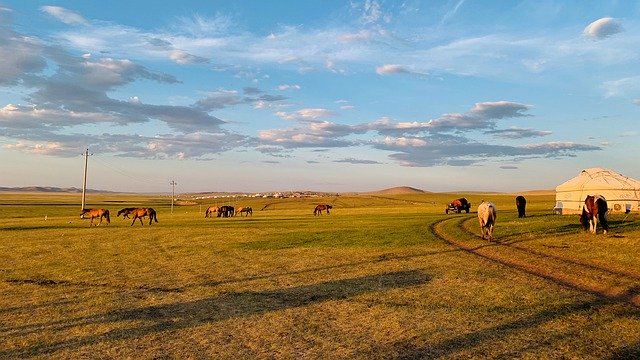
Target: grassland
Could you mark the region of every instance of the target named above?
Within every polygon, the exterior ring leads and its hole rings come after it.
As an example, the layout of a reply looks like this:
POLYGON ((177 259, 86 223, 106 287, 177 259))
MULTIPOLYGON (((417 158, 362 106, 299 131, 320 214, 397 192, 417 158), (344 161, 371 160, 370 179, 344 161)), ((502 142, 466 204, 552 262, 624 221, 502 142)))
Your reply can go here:
POLYGON ((425 193, 339 196, 316 199, 242 199, 231 205, 253 207, 254 216, 204 219, 204 209, 213 203, 184 202, 171 213, 167 197, 123 195, 90 195, 87 204, 111 209, 111 225, 90 228, 79 216, 79 195, 0 194, 0 358, 316 358, 347 359, 478 358, 562 358, 591 359, 640 357, 640 215, 611 215, 609 235, 582 233, 576 217, 552 215, 553 195, 528 193, 528 218, 518 219, 512 194, 469 194, 474 210, 482 198, 496 202, 499 211, 494 244, 481 240, 475 214, 444 214, 444 205, 457 195, 425 193), (131 220, 115 219, 117 209, 128 206, 153 206, 158 212, 159 223, 131 226, 131 220), (314 217, 311 211, 318 202, 334 203, 333 214, 314 217))

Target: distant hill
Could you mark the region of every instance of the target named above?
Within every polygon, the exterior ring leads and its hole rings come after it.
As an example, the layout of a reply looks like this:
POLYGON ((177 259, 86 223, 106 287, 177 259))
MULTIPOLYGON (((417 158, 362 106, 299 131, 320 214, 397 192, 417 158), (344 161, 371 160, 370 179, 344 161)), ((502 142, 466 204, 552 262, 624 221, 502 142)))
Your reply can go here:
POLYGON ((425 193, 425 191, 411 187, 405 186, 401 186, 370 192, 368 193, 371 194, 376 194, 391 195, 408 194, 425 193))
MULTIPOLYGON (((34 192, 57 193, 81 193, 82 189, 71 187, 66 188, 52 187, 33 186, 31 187, 0 187, 0 192, 34 192)), ((112 193, 112 191, 100 190, 91 189, 87 189, 86 192, 89 193, 112 193)))

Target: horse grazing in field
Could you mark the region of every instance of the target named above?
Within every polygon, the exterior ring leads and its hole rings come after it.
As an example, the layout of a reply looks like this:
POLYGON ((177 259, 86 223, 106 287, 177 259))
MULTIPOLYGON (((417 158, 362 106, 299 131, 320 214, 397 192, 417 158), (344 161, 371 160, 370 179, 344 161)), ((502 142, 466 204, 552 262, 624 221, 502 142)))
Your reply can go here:
POLYGON ((447 214, 451 211, 456 211, 454 212, 461 213, 464 209, 468 214, 471 206, 471 203, 467 201, 467 199, 463 197, 464 198, 459 198, 454 200, 450 203, 449 203, 445 209, 445 213, 447 214))
POLYGON ((519 195, 519 196, 516 197, 516 205, 518 212, 518 217, 521 218, 527 217, 525 216, 526 200, 524 196, 519 195))
POLYGON ((482 239, 485 239, 485 234, 488 238, 490 243, 493 239, 493 231, 496 218, 496 208, 494 204, 483 200, 478 207, 478 219, 480 224, 481 230, 482 239))
POLYGON ((96 208, 91 208, 89 209, 82 209, 80 216, 83 220, 87 214, 90 217, 91 221, 89 226, 93 226, 93 219, 95 218, 99 218, 99 222, 96 226, 101 224, 104 217, 105 218, 108 225, 110 222, 110 218, 109 211, 108 209, 96 208))
POLYGON ((226 206, 223 206, 219 207, 217 217, 232 217, 234 214, 234 207, 224 205, 226 206))
POLYGON ((205 218, 210 217, 215 213, 218 213, 219 208, 216 206, 211 206, 207 208, 205 212, 205 218))
POLYGON ((129 214, 136 208, 124 208, 120 210, 119 210, 117 214, 118 218, 121 215, 123 215, 123 219, 128 218, 129 218, 129 214))
POLYGON ((136 220, 140 221, 141 225, 144 225, 142 219, 144 217, 148 216, 149 218, 149 225, 151 225, 153 221, 158 222, 156 211, 152 208, 133 208, 132 210, 128 212, 128 215, 132 215, 133 216, 133 220, 131 226, 133 226, 136 220))
POLYGON ((606 200, 602 195, 589 195, 585 198, 585 202, 582 208, 582 213, 580 218, 581 226, 586 231, 589 227, 590 232, 594 234, 596 233, 596 226, 599 219, 605 235, 609 229, 606 215, 608 208, 606 200))
POLYGON ((320 204, 316 206, 314 210, 314 216, 318 215, 322 215, 322 211, 326 211, 327 214, 330 214, 330 209, 332 209, 332 205, 326 204, 320 204))
POLYGON ((235 210, 235 215, 239 215, 238 214, 242 215, 242 213, 245 213, 245 216, 251 215, 252 217, 252 208, 250 207, 241 207, 235 210))

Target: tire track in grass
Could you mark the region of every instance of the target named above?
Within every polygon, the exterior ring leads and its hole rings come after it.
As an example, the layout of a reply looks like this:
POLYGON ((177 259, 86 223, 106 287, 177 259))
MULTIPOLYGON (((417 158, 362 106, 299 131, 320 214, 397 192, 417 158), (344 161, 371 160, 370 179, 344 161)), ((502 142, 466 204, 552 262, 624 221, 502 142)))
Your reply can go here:
POLYGON ((544 253, 540 251, 527 249, 521 246, 515 246, 494 241, 490 243, 485 240, 480 240, 480 236, 465 228, 466 223, 476 219, 466 217, 444 218, 432 224, 430 228, 433 234, 450 245, 465 252, 502 265, 508 268, 518 270, 569 288, 590 294, 610 301, 627 303, 640 309, 640 282, 637 275, 614 271, 591 264, 544 253), (452 227, 465 234, 465 238, 460 238, 448 232, 452 227))

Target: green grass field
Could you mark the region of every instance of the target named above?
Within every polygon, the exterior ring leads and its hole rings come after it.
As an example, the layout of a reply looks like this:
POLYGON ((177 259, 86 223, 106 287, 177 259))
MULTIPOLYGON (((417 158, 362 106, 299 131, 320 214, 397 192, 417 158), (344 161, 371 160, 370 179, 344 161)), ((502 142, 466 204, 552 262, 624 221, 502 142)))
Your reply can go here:
POLYGON ((640 358, 640 214, 611 215, 609 235, 582 233, 577 216, 552 215, 554 195, 528 195, 528 218, 518 219, 513 195, 469 194, 473 212, 445 215, 444 207, 456 194, 424 194, 402 195, 363 195, 294 199, 241 199, 229 204, 254 208, 253 216, 204 219, 204 210, 214 202, 184 202, 170 213, 170 199, 160 196, 88 195, 88 206, 109 208, 112 224, 89 228, 89 219, 79 219, 79 195, 0 194, 0 358, 253 358, 392 359, 435 358, 548 358, 607 359, 640 358), (495 202, 498 209, 494 243, 481 240, 475 210, 482 198, 495 202), (160 222, 142 226, 114 216, 119 209, 127 206, 155 207, 160 222), (335 204, 331 215, 313 216, 313 207, 320 202, 335 204))

